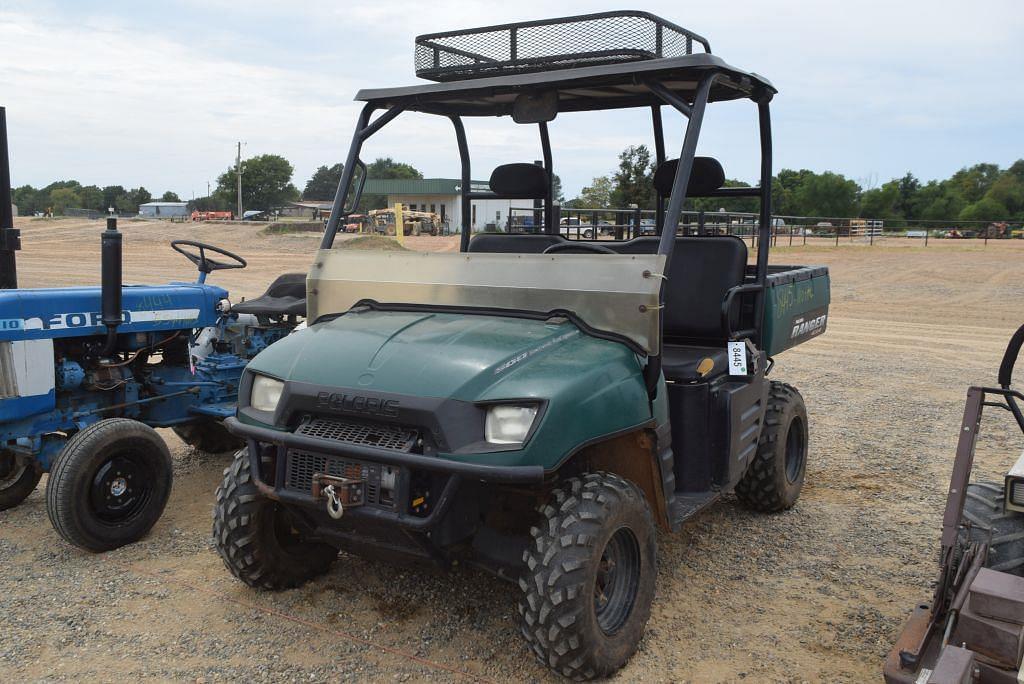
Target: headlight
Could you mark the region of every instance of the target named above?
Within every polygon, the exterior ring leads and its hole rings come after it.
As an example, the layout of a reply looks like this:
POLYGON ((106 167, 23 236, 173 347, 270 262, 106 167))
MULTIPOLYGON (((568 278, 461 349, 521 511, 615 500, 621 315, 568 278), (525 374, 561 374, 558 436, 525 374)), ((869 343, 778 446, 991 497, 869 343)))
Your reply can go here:
POLYGON ((250 400, 250 406, 256 410, 268 412, 274 412, 279 402, 284 386, 282 381, 263 375, 255 374, 251 389, 250 400))
POLYGON ((523 442, 528 434, 536 417, 538 410, 537 405, 496 405, 488 408, 485 423, 485 441, 494 444, 519 444, 523 442))

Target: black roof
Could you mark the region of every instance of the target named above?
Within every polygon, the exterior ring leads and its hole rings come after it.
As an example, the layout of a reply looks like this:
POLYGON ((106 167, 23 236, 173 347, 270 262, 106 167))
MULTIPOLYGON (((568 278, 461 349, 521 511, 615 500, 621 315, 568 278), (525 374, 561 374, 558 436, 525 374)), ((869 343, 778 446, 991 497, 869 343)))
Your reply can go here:
POLYGON ((778 92, 768 80, 754 73, 734 68, 713 54, 694 54, 685 56, 634 62, 464 80, 394 88, 359 90, 355 99, 387 108, 400 105, 410 110, 447 115, 478 116, 510 115, 515 96, 524 91, 555 90, 559 92, 559 111, 582 111, 647 106, 664 103, 643 85, 645 81, 659 83, 690 101, 701 78, 712 73, 720 74, 711 91, 710 101, 722 101, 746 98, 758 99, 778 92))

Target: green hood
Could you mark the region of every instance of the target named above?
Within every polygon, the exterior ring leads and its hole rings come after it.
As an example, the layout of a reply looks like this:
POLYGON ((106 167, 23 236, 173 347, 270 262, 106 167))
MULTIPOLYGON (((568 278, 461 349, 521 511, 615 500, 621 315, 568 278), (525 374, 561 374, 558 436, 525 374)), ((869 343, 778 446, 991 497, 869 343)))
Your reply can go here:
POLYGON ((310 327, 274 344, 258 356, 250 367, 288 380, 318 384, 433 397, 475 398, 488 387, 502 381, 513 373, 567 345, 579 347, 589 341, 575 326, 567 322, 551 324, 527 319, 455 314, 366 311, 348 314, 310 327))
POLYGON ((579 445, 599 437, 648 422, 652 418, 638 356, 623 344, 591 337, 567 321, 549 322, 520 318, 470 314, 355 311, 292 334, 268 347, 249 364, 249 369, 285 380, 334 388, 357 389, 390 394, 477 402, 534 398, 545 401, 547 408, 534 436, 523 450, 476 455, 480 462, 511 465, 541 464, 550 469, 579 445))

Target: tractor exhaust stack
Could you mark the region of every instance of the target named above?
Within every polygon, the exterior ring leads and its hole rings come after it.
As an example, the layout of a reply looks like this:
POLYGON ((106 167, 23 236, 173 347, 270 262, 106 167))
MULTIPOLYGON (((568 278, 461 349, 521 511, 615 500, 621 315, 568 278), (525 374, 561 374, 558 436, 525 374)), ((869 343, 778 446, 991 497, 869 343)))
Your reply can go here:
POLYGON ((101 321, 107 328, 107 341, 101 356, 107 357, 113 353, 116 345, 117 327, 123 323, 122 304, 122 287, 123 283, 122 264, 122 235, 117 229, 117 217, 107 217, 107 229, 102 233, 101 244, 101 321))
POLYGON ((15 252, 20 249, 20 231, 14 228, 7 133, 6 124, 6 111, 4 107, 0 107, 0 289, 17 289, 16 257, 15 252))

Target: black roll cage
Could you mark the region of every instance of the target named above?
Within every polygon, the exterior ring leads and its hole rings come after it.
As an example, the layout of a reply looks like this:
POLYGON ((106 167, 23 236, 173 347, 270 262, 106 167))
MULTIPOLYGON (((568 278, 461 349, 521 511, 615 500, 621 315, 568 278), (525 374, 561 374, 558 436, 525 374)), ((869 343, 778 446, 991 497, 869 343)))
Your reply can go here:
MULTIPOLYGON (((664 226, 678 226, 685 202, 697 144, 706 108, 717 80, 729 81, 731 74, 724 70, 713 69, 702 73, 691 103, 660 82, 652 79, 638 81, 657 101, 651 107, 656 159, 660 166, 666 159, 661 107, 668 104, 688 119, 670 196, 666 197, 658 193, 656 205, 656 232, 660 236, 657 253, 666 257, 666 272, 673 256, 676 231, 665 231, 664 226)), ((743 284, 744 293, 755 296, 754 326, 751 330, 754 344, 761 347, 771 224, 772 139, 771 132, 770 103, 775 90, 768 88, 755 88, 747 94, 757 104, 761 158, 759 186, 755 187, 722 187, 701 197, 756 197, 759 201, 758 252, 754 282, 743 284)), ((391 104, 370 100, 361 109, 320 249, 330 249, 342 220, 358 206, 365 178, 365 164, 358 158, 363 142, 410 107, 402 102, 391 104), (363 171, 354 193, 351 207, 344 206, 357 168, 363 171), (372 114, 380 108, 385 111, 371 122, 372 114)), ((495 193, 471 191, 471 158, 461 115, 427 112, 446 116, 453 122, 461 165, 461 220, 460 252, 467 253, 470 240, 471 208, 473 199, 502 198, 495 193)), ((648 391, 653 397, 661 370, 661 349, 657 354, 649 356, 644 373, 648 391)), ((544 166, 550 182, 553 177, 552 155, 547 123, 538 123, 544 166)), ((559 227, 554 210, 550 184, 544 200, 544 234, 557 235, 559 227)), ((659 326, 664 330, 665 282, 663 278, 659 296, 659 326)))

